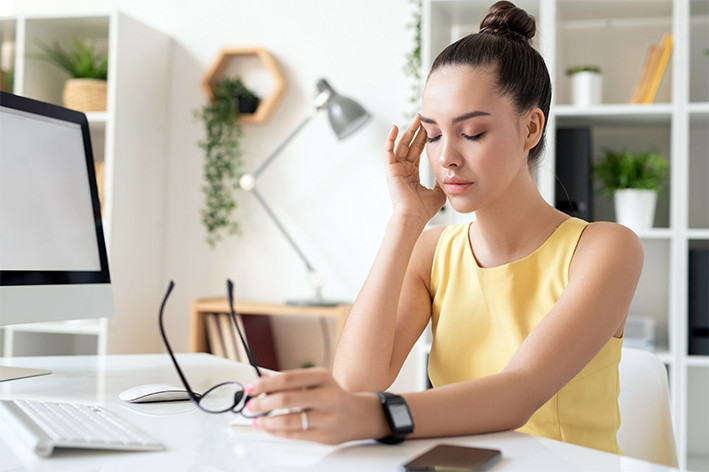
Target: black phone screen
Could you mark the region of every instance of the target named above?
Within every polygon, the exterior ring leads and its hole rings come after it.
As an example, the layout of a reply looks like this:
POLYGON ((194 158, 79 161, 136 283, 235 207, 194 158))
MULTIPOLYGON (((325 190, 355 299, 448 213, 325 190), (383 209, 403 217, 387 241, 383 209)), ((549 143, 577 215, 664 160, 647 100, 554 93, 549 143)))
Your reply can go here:
POLYGON ((403 465, 400 470, 403 472, 417 472, 425 471, 448 472, 466 472, 490 470, 501 458, 501 451, 494 449, 490 449, 452 445, 437 445, 403 465))

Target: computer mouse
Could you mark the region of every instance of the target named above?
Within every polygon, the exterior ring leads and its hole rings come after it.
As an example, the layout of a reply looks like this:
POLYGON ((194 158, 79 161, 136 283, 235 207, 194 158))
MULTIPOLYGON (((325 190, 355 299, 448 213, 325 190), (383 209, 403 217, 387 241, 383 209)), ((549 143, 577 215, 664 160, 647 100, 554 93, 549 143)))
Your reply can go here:
POLYGON ((119 399, 127 402, 134 403, 164 402, 175 401, 185 401, 191 399, 184 387, 167 384, 146 384, 133 387, 123 391, 119 395, 119 399))

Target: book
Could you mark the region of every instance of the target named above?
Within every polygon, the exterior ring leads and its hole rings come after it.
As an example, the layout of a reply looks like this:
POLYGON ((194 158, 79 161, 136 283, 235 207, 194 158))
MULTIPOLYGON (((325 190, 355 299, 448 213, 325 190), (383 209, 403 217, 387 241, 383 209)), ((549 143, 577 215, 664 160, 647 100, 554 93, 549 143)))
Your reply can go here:
MULTIPOLYGON (((242 320, 244 329, 243 331, 249 346, 259 366, 276 371, 279 370, 277 357, 271 324, 270 315, 265 315, 246 314, 237 316, 242 320)), ((248 358, 247 360, 242 362, 248 362, 248 358)))
POLYGON ((641 103, 650 78, 652 68, 654 63, 657 62, 658 56, 658 50, 659 48, 657 44, 651 44, 647 54, 644 65, 633 92, 629 103, 633 104, 637 104, 641 103))
MULTIPOLYGON (((246 338, 242 319, 240 315, 236 313, 236 319, 238 330, 234 327, 233 323, 230 323, 231 329, 234 337, 237 354, 239 362, 249 363, 248 355, 244 344, 248 342, 246 338), (241 338, 243 335, 243 343, 241 338)), ((231 316, 228 314, 224 314, 228 317, 231 316)))
POLYGON ((234 326, 228 313, 220 313, 215 315, 218 317, 221 337, 224 347, 224 351, 228 359, 236 361, 239 361, 239 354, 237 350, 237 344, 241 344, 240 340, 237 340, 234 326))
POLYGON ((204 316, 206 327, 208 344, 211 353, 219 357, 226 357, 226 355, 220 329, 218 317, 219 315, 215 313, 209 313, 204 316))
POLYGON ((667 67, 673 46, 673 36, 667 32, 663 36, 659 46, 659 50, 657 54, 657 61, 651 75, 643 98, 641 103, 652 103, 654 100, 658 89, 667 67))
POLYGON ((629 102, 632 104, 647 104, 653 102, 669 61, 671 55, 673 44, 673 36, 666 32, 661 39, 660 43, 650 45, 644 64, 642 71, 637 81, 629 102))

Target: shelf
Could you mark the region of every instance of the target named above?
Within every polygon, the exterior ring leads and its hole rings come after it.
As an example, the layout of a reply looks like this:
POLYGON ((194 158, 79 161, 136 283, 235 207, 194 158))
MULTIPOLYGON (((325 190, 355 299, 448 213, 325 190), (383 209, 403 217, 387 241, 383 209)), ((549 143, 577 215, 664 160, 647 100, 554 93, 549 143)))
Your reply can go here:
POLYGON ((87 112, 86 117, 90 124, 105 124, 108 119, 108 113, 105 111, 98 111, 94 112, 87 112))
MULTIPOLYGON (((269 317, 313 317, 323 319, 332 319, 336 322, 335 341, 339 338, 351 308, 351 304, 343 304, 331 306, 305 305, 296 305, 242 301, 234 303, 234 308, 237 318, 241 319, 245 316, 260 315, 265 315, 269 317)), ((211 352, 216 354, 216 351, 210 351, 208 315, 230 313, 230 308, 226 297, 215 297, 192 300, 192 308, 190 338, 190 352, 211 352)), ((253 342, 249 338, 248 328, 242 325, 246 322, 241 320, 241 324, 248 343, 253 342)), ((331 366, 332 358, 326 360, 326 364, 331 366)), ((255 357, 259 358, 259 352, 254 352, 255 357)), ((266 359, 270 358, 273 353, 269 352, 266 359)))
POLYGON ((174 41, 158 30, 116 10, 100 11, 91 9, 59 14, 20 15, 0 20, 0 41, 14 42, 14 90, 16 94, 60 105, 67 75, 53 65, 32 57, 40 50, 35 40, 66 45, 73 37, 89 42, 109 57, 107 111, 87 113, 102 207, 101 211, 112 280, 122 282, 113 284, 115 317, 103 320, 16 325, 5 331, 9 340, 13 333, 23 334, 20 343, 6 342, 2 350, 12 357, 14 350, 5 348, 15 343, 18 352, 33 355, 34 351, 48 355, 83 353, 84 346, 95 346, 86 352, 105 354, 110 344, 112 352, 141 352, 160 349, 160 341, 154 336, 154 323, 144 314, 153 312, 152 294, 163 292, 161 252, 164 247, 165 228, 154 223, 164 219, 164 185, 167 161, 169 93, 164 89, 174 73, 171 69, 174 41), (51 333, 53 336, 38 336, 33 333, 51 333), (140 272, 135 270, 136 263, 142 264, 140 272), (33 341, 47 338, 40 344, 33 341))
POLYGON ((570 105, 557 105, 552 108, 552 113, 556 117, 558 125, 565 125, 575 123, 612 125, 618 124, 623 125, 645 125, 649 123, 660 124, 670 124, 674 106, 670 104, 648 104, 644 105, 626 104, 603 104, 597 106, 582 108, 570 105))
POLYGON ((690 103, 688 106, 688 110, 690 114, 709 114, 709 102, 698 102, 696 103, 690 103))
MULTIPOLYGON (((554 100, 550 113, 548 160, 551 178, 538 179, 540 190, 547 201, 555 201, 556 148, 562 128, 590 128, 590 154, 578 156, 584 167, 596 163, 604 149, 656 149, 671 162, 671 175, 667 186, 658 200, 654 229, 639 232, 645 253, 644 267, 630 310, 633 315, 652 317, 655 321, 655 353, 668 366, 680 466, 701 463, 704 471, 709 461, 707 457, 706 398, 709 387, 709 356, 687 356, 685 352, 688 280, 686 247, 706 248, 709 243, 709 214, 707 210, 707 153, 709 129, 709 56, 709 3, 705 0, 647 0, 639 9, 637 0, 602 0, 585 2, 574 0, 530 0, 518 5, 536 16, 538 28, 536 43, 550 69, 554 100), (650 45, 658 43, 666 32, 674 34, 673 51, 653 102, 649 104, 628 104, 644 67, 650 45), (603 72, 603 94, 600 105, 588 107, 572 106, 572 81, 565 73, 567 67, 575 64, 597 64, 603 72)), ((423 53, 425 66, 459 32, 480 23, 490 5, 480 0, 424 0, 423 53)), ((593 186, 590 199, 593 220, 612 220, 615 214, 612 199, 603 197, 593 186)))
POLYGON ((91 319, 89 320, 80 320, 60 322, 51 322, 33 323, 14 325, 6 327, 16 332, 51 333, 56 333, 90 335, 98 335, 102 334, 102 321, 91 319))
POLYGON ((709 367, 709 356, 705 355, 690 355, 686 357, 685 362, 687 366, 696 367, 709 367))
POLYGON ((673 233, 671 229, 667 228, 652 228, 652 229, 641 231, 637 233, 639 238, 645 240, 652 240, 663 239, 668 240, 672 238, 673 233))
POLYGON ((687 232, 687 236, 689 239, 700 240, 709 240, 709 229, 689 229, 687 232))
MULTIPOLYGON (((214 88, 221 78, 229 75, 240 76, 250 89, 252 86, 242 72, 238 74, 229 70, 233 64, 246 59, 257 59, 260 63, 260 68, 267 71, 273 83, 270 91, 263 96, 254 114, 242 114, 238 121, 242 123, 264 123, 269 120, 282 99, 286 89, 286 83, 275 59, 270 53, 261 48, 227 48, 220 51, 217 58, 205 75, 202 82, 203 89, 208 98, 212 99, 214 88)), ((260 91, 256 90, 257 96, 260 91)))

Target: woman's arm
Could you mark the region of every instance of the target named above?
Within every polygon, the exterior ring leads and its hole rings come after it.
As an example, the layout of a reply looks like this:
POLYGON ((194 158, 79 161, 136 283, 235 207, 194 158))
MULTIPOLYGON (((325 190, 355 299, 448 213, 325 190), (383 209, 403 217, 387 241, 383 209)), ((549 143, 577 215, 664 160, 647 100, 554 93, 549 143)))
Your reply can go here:
MULTIPOLYGON (((627 229, 611 223, 593 223, 587 227, 579 243, 571 265, 569 283, 556 304, 526 339, 505 368, 498 374, 414 393, 404 394, 415 422, 413 437, 434 437, 482 433, 516 428, 524 425, 531 415, 588 364, 611 337, 622 335, 624 323, 642 268, 642 247, 637 237, 627 229)), ((279 408, 304 408, 308 416, 309 429, 303 432, 300 413, 260 418, 256 425, 275 435, 331 443, 386 436, 390 434, 377 397, 369 393, 354 393, 343 390, 324 369, 308 371, 291 371, 278 376, 261 378, 250 387, 251 394, 269 393, 266 397, 251 399, 250 409, 255 412, 268 411, 279 408)))
POLYGON ((440 188, 428 189, 421 185, 418 172, 419 160, 425 144, 425 133, 417 116, 404 133, 399 142, 394 144, 399 130, 393 127, 385 143, 386 174, 393 205, 393 214, 387 225, 382 244, 367 278, 350 313, 337 346, 333 367, 334 377, 346 388, 355 391, 385 390, 392 383, 413 345, 425 327, 430 315, 430 299, 427 288, 430 260, 437 237, 428 232, 421 236, 426 223, 438 211, 446 199, 440 188))

